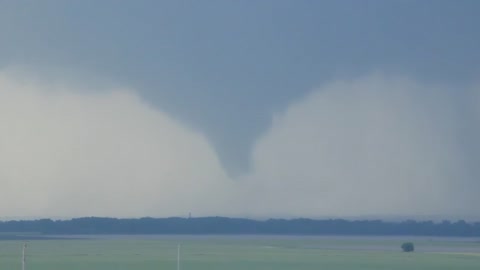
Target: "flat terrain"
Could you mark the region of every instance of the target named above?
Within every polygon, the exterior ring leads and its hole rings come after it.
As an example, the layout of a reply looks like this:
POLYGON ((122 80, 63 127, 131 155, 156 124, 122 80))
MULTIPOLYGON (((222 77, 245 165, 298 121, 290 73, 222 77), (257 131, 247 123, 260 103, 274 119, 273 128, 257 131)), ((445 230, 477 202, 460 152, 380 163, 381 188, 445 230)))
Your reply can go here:
MULTIPOLYGON (((133 269, 137 270, 176 269, 177 244, 181 243, 181 270, 195 269, 205 270, 228 269, 236 270, 245 269, 293 269, 297 270, 318 269, 426 269, 480 269, 480 240, 465 238, 373 237, 327 237, 287 236, 101 236, 97 237, 84 237, 80 239, 44 240, 28 240, 27 270, 86 270, 133 269), (415 243, 416 253, 407 253, 400 252, 400 245, 407 240, 415 243)), ((21 252, 22 240, 0 240, 0 269, 21 269, 21 252)))

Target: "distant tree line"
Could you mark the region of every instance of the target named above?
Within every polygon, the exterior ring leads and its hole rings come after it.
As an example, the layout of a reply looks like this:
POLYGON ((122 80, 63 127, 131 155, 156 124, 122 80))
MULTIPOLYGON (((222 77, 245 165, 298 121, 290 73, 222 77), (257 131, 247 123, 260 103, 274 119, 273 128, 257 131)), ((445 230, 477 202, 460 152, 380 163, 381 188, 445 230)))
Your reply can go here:
POLYGON ((48 219, 13 221, 0 221, 0 233, 10 232, 23 233, 32 232, 44 234, 168 234, 270 234, 293 235, 402 235, 435 236, 450 236, 465 237, 480 236, 480 223, 468 223, 462 220, 454 222, 447 221, 439 222, 410 220, 401 222, 390 222, 378 220, 362 220, 352 221, 341 219, 315 220, 311 219, 271 219, 262 221, 249 219, 218 217, 190 218, 151 218, 127 219, 89 217, 66 220, 54 220, 48 219))

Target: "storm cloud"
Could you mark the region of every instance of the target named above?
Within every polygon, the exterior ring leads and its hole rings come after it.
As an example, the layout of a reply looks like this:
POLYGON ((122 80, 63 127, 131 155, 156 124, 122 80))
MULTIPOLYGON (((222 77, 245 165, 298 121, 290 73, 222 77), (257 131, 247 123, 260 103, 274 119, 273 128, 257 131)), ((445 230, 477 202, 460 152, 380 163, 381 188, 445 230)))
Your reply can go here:
POLYGON ((126 216, 152 215, 157 216, 183 214, 193 211, 199 214, 217 213, 224 204, 222 197, 230 191, 229 184, 215 154, 202 134, 189 129, 158 110, 148 106, 132 90, 117 88, 98 89, 96 93, 84 91, 67 83, 42 82, 7 73, 0 75, 0 177, 2 184, 0 195, 2 216, 56 216, 63 217, 87 215, 126 216))
POLYGON ((299 216, 325 215, 332 216, 463 216, 476 215, 475 205, 480 201, 476 195, 479 186, 477 165, 480 161, 479 138, 480 122, 478 116, 478 87, 460 92, 437 85, 424 85, 408 79, 377 74, 349 81, 339 81, 323 86, 275 117, 270 130, 259 139, 252 155, 254 170, 248 181, 259 188, 257 209, 264 214, 275 212, 279 215, 295 214, 299 216))
POLYGON ((228 176, 211 144, 204 135, 156 108, 150 106, 129 87, 100 87, 93 92, 74 83, 33 79, 27 75, 3 71, 0 75, 0 210, 3 217, 66 217, 91 215, 128 217, 145 216, 210 215, 269 217, 376 216, 404 215, 425 216, 475 216, 480 175, 476 165, 479 161, 480 97, 479 87, 471 87, 459 95, 450 87, 423 84, 407 78, 375 74, 350 80, 341 80, 323 85, 300 100, 289 105, 284 112, 273 115, 271 125, 251 150, 251 171, 233 180, 228 176))

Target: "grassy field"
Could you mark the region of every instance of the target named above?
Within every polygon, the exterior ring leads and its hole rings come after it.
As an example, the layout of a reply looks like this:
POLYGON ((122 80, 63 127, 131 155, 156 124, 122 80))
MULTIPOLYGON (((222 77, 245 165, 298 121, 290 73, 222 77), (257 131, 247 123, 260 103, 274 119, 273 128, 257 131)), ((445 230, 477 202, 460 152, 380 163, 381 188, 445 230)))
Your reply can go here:
MULTIPOLYGON (((437 269, 480 269, 480 242, 472 240, 412 238, 350 237, 289 237, 259 236, 204 236, 200 237, 188 236, 174 236, 130 237, 121 236, 117 237, 103 237, 99 239, 34 240, 28 241, 27 270, 85 270, 134 269, 142 270, 165 269, 176 269, 176 245, 180 242, 182 255, 181 270, 196 269, 204 270, 229 269, 235 270, 246 269, 294 269, 298 270, 317 269, 437 269), (400 252, 400 244, 408 239, 414 242, 418 251, 410 254, 400 252)), ((0 270, 21 269, 21 252, 22 240, 2 240, 0 244, 0 270)))

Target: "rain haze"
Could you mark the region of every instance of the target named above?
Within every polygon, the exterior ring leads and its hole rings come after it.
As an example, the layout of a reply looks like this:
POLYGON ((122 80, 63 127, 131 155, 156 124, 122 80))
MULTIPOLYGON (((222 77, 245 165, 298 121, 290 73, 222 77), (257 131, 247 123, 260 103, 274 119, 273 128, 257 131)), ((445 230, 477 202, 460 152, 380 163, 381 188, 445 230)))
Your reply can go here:
POLYGON ((395 217, 480 219, 477 208, 480 203, 480 42, 480 2, 474 1, 200 1, 0 1, 0 218, 110 216, 115 217, 215 216, 268 218, 273 217, 395 217))

